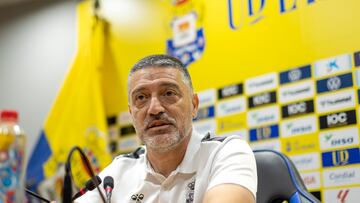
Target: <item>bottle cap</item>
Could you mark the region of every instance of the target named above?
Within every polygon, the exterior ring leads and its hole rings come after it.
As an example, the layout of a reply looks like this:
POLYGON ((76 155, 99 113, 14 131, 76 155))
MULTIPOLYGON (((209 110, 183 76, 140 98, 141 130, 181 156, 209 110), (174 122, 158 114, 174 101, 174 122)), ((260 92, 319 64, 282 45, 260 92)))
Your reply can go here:
POLYGON ((0 117, 1 121, 12 121, 17 122, 18 120, 18 115, 17 111, 13 110, 3 110, 2 112, 1 110, 0 117))

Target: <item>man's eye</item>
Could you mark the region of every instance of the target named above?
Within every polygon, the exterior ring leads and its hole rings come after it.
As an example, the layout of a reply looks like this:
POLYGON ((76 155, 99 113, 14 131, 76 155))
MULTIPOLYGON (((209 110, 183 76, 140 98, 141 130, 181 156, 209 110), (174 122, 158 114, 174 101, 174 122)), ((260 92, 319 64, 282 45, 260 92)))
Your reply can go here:
POLYGON ((165 94, 165 96, 172 96, 176 95, 175 92, 171 91, 166 91, 165 94))
POLYGON ((145 96, 143 95, 138 95, 137 97, 136 95, 136 100, 141 101, 145 99, 145 96))

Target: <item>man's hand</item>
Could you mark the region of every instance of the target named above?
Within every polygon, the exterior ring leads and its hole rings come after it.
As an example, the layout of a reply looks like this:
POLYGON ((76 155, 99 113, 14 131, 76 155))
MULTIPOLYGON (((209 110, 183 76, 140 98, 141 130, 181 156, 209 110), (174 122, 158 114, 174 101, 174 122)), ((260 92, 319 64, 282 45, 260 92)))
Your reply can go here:
POLYGON ((239 185, 233 184, 222 184, 212 188, 208 191, 205 194, 203 201, 203 203, 225 203, 223 202, 230 203, 255 203, 255 199, 251 192, 247 189, 239 185))

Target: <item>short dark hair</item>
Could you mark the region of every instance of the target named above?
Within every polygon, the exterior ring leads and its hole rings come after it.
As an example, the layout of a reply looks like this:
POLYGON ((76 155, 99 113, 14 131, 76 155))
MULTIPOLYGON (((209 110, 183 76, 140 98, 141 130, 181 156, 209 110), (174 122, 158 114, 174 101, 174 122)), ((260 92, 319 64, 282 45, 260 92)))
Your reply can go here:
POLYGON ((193 88, 191 78, 189 73, 187 69, 183 63, 178 59, 174 57, 167 55, 161 54, 157 54, 155 55, 151 55, 143 58, 136 63, 130 70, 129 75, 129 79, 133 73, 139 70, 146 68, 156 67, 171 68, 175 68, 179 70, 183 73, 183 75, 191 90, 193 90, 193 88))

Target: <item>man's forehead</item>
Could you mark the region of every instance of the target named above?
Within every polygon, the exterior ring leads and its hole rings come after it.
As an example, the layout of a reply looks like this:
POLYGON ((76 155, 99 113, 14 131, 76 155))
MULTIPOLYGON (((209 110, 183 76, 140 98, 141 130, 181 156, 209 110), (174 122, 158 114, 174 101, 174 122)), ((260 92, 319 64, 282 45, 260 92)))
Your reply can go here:
POLYGON ((158 68, 145 68, 137 71, 132 74, 129 79, 130 81, 130 83, 135 84, 140 80, 144 79, 145 80, 154 80, 163 78, 174 79, 174 80, 181 79, 181 73, 178 69, 174 68, 165 68, 162 67, 158 68))

